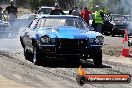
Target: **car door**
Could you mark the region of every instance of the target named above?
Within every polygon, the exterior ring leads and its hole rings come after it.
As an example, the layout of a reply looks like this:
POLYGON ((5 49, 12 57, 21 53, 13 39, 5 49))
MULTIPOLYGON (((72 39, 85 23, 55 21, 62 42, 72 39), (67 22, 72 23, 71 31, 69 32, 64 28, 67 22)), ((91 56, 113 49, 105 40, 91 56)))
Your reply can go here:
POLYGON ((32 47, 32 39, 35 34, 36 34, 36 29, 35 31, 36 27, 37 23, 38 23, 38 19, 34 19, 31 23, 28 28, 26 28, 23 32, 23 40, 25 45, 29 47, 32 47))

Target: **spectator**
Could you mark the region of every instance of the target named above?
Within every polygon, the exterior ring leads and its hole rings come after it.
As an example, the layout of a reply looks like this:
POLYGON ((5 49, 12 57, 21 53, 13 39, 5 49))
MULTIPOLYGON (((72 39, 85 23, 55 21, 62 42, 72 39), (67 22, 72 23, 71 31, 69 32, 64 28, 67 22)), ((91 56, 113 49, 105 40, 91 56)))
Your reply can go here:
POLYGON ((95 17, 94 16, 95 22, 96 27, 95 25, 95 31, 102 33, 102 28, 104 19, 104 15, 103 11, 99 9, 99 6, 96 6, 95 17))
POLYGON ((0 8, 0 20, 1 22, 4 18, 3 11, 2 13, 3 10, 1 6, 0 8))
POLYGON ((8 17, 8 19, 10 24, 14 21, 16 20, 18 11, 16 6, 14 6, 14 4, 13 0, 10 1, 10 6, 6 7, 5 11, 4 9, 4 14, 6 10, 8 14, 9 19, 8 17))
POLYGON ((74 10, 74 7, 72 7, 69 11, 69 15, 71 15, 73 10, 74 10))
POLYGON ((60 8, 58 3, 55 3, 55 9, 51 10, 50 15, 65 15, 65 14, 60 8))
POLYGON ((85 7, 84 10, 81 11, 81 16, 88 25, 89 25, 89 15, 92 14, 90 10, 89 11, 87 7, 85 7))
MULTIPOLYGON (((17 8, 14 4, 14 1, 12 0, 10 2, 10 6, 6 7, 7 8, 3 11, 4 13, 7 12, 8 14, 8 19, 9 23, 11 26, 10 25, 11 35, 13 37, 15 37, 17 33, 15 32, 17 32, 15 28, 13 27, 14 23, 15 22, 17 18, 17 14, 18 12, 17 8)), ((17 28, 17 30, 18 30, 18 29, 17 28)))
POLYGON ((80 11, 79 13, 78 7, 75 7, 71 14, 72 15, 76 16, 80 16, 80 11))

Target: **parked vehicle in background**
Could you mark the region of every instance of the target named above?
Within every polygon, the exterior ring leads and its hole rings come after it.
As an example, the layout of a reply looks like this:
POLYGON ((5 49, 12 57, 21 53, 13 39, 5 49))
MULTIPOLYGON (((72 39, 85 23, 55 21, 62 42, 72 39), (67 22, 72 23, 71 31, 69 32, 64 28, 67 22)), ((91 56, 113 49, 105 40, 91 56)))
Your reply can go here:
POLYGON ((36 14, 50 14, 51 10, 55 8, 53 7, 41 6, 43 7, 40 7, 38 11, 37 10, 36 14))
POLYGON ((116 35, 120 35, 124 36, 125 30, 126 29, 127 29, 129 24, 128 23, 129 21, 126 15, 115 14, 111 14, 111 19, 110 17, 111 21, 112 25, 113 23, 113 28, 111 32, 111 36, 114 37, 116 35))
POLYGON ((125 17, 127 21, 128 25, 127 29, 128 31, 128 35, 131 36, 132 36, 132 16, 128 15, 125 16, 125 17))
POLYGON ((110 20, 108 15, 104 15, 104 23, 102 27, 102 33, 105 35, 111 35, 111 32, 113 28, 113 25, 110 20))
MULTIPOLYGON (((108 15, 104 15, 104 23, 102 27, 102 34, 106 35, 110 35, 113 27, 113 25, 110 20, 108 15)), ((96 14, 92 13, 92 15, 90 15, 89 25, 91 29, 92 27, 93 31, 96 26, 94 22, 94 15, 96 14)))
POLYGON ((83 20, 82 18, 74 16, 66 15, 43 15, 45 16, 40 16, 35 18, 32 22, 22 33, 20 37, 21 45, 23 46, 24 50, 24 54, 26 59, 30 59, 33 63, 38 64, 44 60, 48 58, 46 57, 55 57, 60 58, 58 57, 65 58, 69 61, 77 61, 81 59, 87 60, 88 59, 93 59, 95 65, 98 66, 102 65, 102 49, 104 37, 103 38, 102 34, 94 31, 90 31, 89 28, 83 20), (73 57, 70 59, 66 57, 70 57, 68 56, 73 57))

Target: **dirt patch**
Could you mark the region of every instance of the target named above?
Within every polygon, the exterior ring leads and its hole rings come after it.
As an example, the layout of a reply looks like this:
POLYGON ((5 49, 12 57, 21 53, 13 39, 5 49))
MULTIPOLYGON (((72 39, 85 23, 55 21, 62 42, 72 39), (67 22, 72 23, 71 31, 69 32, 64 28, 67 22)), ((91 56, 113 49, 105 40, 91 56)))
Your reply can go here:
MULTIPOLYGON (((122 46, 103 46, 102 51, 103 49, 103 54, 109 55, 112 56, 116 56, 117 57, 121 56, 122 46)), ((132 47, 130 47, 130 55, 132 52, 132 47)))

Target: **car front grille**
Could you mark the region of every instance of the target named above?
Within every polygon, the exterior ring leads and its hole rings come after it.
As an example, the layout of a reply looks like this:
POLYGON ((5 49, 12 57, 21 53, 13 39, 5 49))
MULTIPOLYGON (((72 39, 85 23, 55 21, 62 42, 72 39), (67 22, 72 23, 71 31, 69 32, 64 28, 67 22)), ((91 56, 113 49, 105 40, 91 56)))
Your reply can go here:
POLYGON ((87 40, 85 39, 60 39, 60 41, 59 45, 63 47, 72 48, 78 49, 78 48, 82 49, 80 48, 85 48, 87 45, 87 40))
POLYGON ((115 28, 120 29, 124 29, 128 26, 124 25, 116 25, 115 28))

